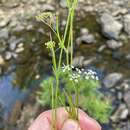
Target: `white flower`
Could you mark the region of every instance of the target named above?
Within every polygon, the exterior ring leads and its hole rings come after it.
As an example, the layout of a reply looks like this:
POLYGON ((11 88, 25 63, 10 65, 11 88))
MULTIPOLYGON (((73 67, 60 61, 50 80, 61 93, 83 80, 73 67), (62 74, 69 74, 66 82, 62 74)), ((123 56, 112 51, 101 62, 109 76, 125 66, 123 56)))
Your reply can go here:
POLYGON ((84 71, 83 67, 81 70, 82 71, 84 71))
POLYGON ((74 69, 74 66, 71 66, 72 69, 74 69))
POLYGON ((85 78, 86 79, 88 80, 90 78, 94 80, 99 80, 99 79, 96 72, 90 69, 88 69, 88 70, 84 72, 85 78))
POLYGON ((88 80, 89 78, 89 76, 85 76, 85 79, 88 80))
POLYGON ((64 64, 62 68, 63 70, 63 72, 70 71, 71 69, 69 65, 65 66, 64 64))
POLYGON ((78 79, 73 80, 77 83, 78 83, 78 79))
POLYGON ((79 69, 78 73, 81 74, 82 73, 79 69))

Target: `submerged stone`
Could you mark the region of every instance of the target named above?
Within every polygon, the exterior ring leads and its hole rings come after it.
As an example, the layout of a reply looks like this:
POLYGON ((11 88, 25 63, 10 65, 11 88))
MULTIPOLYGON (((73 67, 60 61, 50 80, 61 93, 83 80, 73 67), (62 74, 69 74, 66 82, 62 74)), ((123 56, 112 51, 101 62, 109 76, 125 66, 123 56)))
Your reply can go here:
POLYGON ((123 25, 119 22, 116 20, 115 19, 113 16, 107 13, 106 13, 102 14, 102 15, 100 19, 102 28, 102 33, 103 31, 104 36, 107 36, 105 37, 112 39, 110 38, 117 39, 119 38, 119 34, 120 34, 123 27, 123 25))
POLYGON ((103 83, 106 87, 110 88, 115 86, 121 79, 122 81, 123 75, 121 73, 117 73, 115 72, 116 73, 111 73, 106 76, 103 81, 103 83))
POLYGON ((128 14, 124 16, 124 29, 127 34, 130 35, 130 14, 128 14))
POLYGON ((121 42, 119 42, 115 40, 109 40, 106 42, 108 47, 109 48, 113 50, 115 50, 123 46, 123 43, 121 42))

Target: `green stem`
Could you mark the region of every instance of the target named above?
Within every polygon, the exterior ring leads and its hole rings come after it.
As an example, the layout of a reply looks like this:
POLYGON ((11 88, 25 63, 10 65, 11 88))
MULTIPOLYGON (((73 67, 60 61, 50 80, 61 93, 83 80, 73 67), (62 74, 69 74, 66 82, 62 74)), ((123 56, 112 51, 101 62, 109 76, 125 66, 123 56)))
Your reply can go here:
POLYGON ((66 60, 68 66, 69 64, 69 53, 67 48, 66 55, 66 60))
POLYGON ((61 66, 62 57, 63 51, 63 49, 61 48, 59 60, 58 69, 59 70, 61 66))
POLYGON ((54 69, 55 72, 57 68, 56 62, 56 58, 54 48, 52 48, 52 58, 54 69))
POLYGON ((70 33, 71 37, 70 35, 71 41, 70 39, 71 45, 70 44, 71 47, 71 55, 70 53, 71 57, 70 63, 72 66, 73 58, 73 24, 74 14, 74 10, 72 10, 71 17, 70 29, 70 33))
POLYGON ((55 109, 54 97, 54 93, 53 82, 51 86, 52 100, 51 98, 52 102, 52 130, 55 128, 55 121, 56 123, 55 118, 55 114, 54 107, 55 109))
POLYGON ((77 117, 77 119, 79 119, 78 116, 78 112, 79 100, 79 90, 77 85, 76 92, 76 105, 77 113, 76 111, 77 117))
POLYGON ((71 13, 71 9, 69 9, 69 12, 66 25, 64 35, 64 39, 63 37, 64 40, 64 44, 67 36, 67 34, 70 21, 71 13))

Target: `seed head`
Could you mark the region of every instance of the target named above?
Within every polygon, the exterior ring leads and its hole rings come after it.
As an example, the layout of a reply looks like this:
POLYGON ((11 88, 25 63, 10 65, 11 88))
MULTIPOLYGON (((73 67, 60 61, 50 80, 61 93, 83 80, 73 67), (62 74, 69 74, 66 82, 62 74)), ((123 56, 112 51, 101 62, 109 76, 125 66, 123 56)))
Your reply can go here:
POLYGON ((46 45, 48 49, 51 49, 55 47, 55 42, 54 41, 50 41, 44 44, 46 45))

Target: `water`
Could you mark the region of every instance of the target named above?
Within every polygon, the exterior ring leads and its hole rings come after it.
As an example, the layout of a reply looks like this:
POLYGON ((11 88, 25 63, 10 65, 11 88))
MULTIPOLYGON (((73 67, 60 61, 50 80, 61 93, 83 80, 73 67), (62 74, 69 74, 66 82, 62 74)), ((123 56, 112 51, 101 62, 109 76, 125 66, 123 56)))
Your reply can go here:
POLYGON ((5 118, 7 117, 14 105, 15 105, 16 101, 20 101, 23 102, 26 98, 30 91, 29 89, 23 90, 22 90, 17 86, 14 87, 12 83, 14 79, 14 77, 15 77, 13 73, 9 75, 7 75, 1 76, 0 79, 0 103, 2 106, 3 111, 2 113, 5 118))

